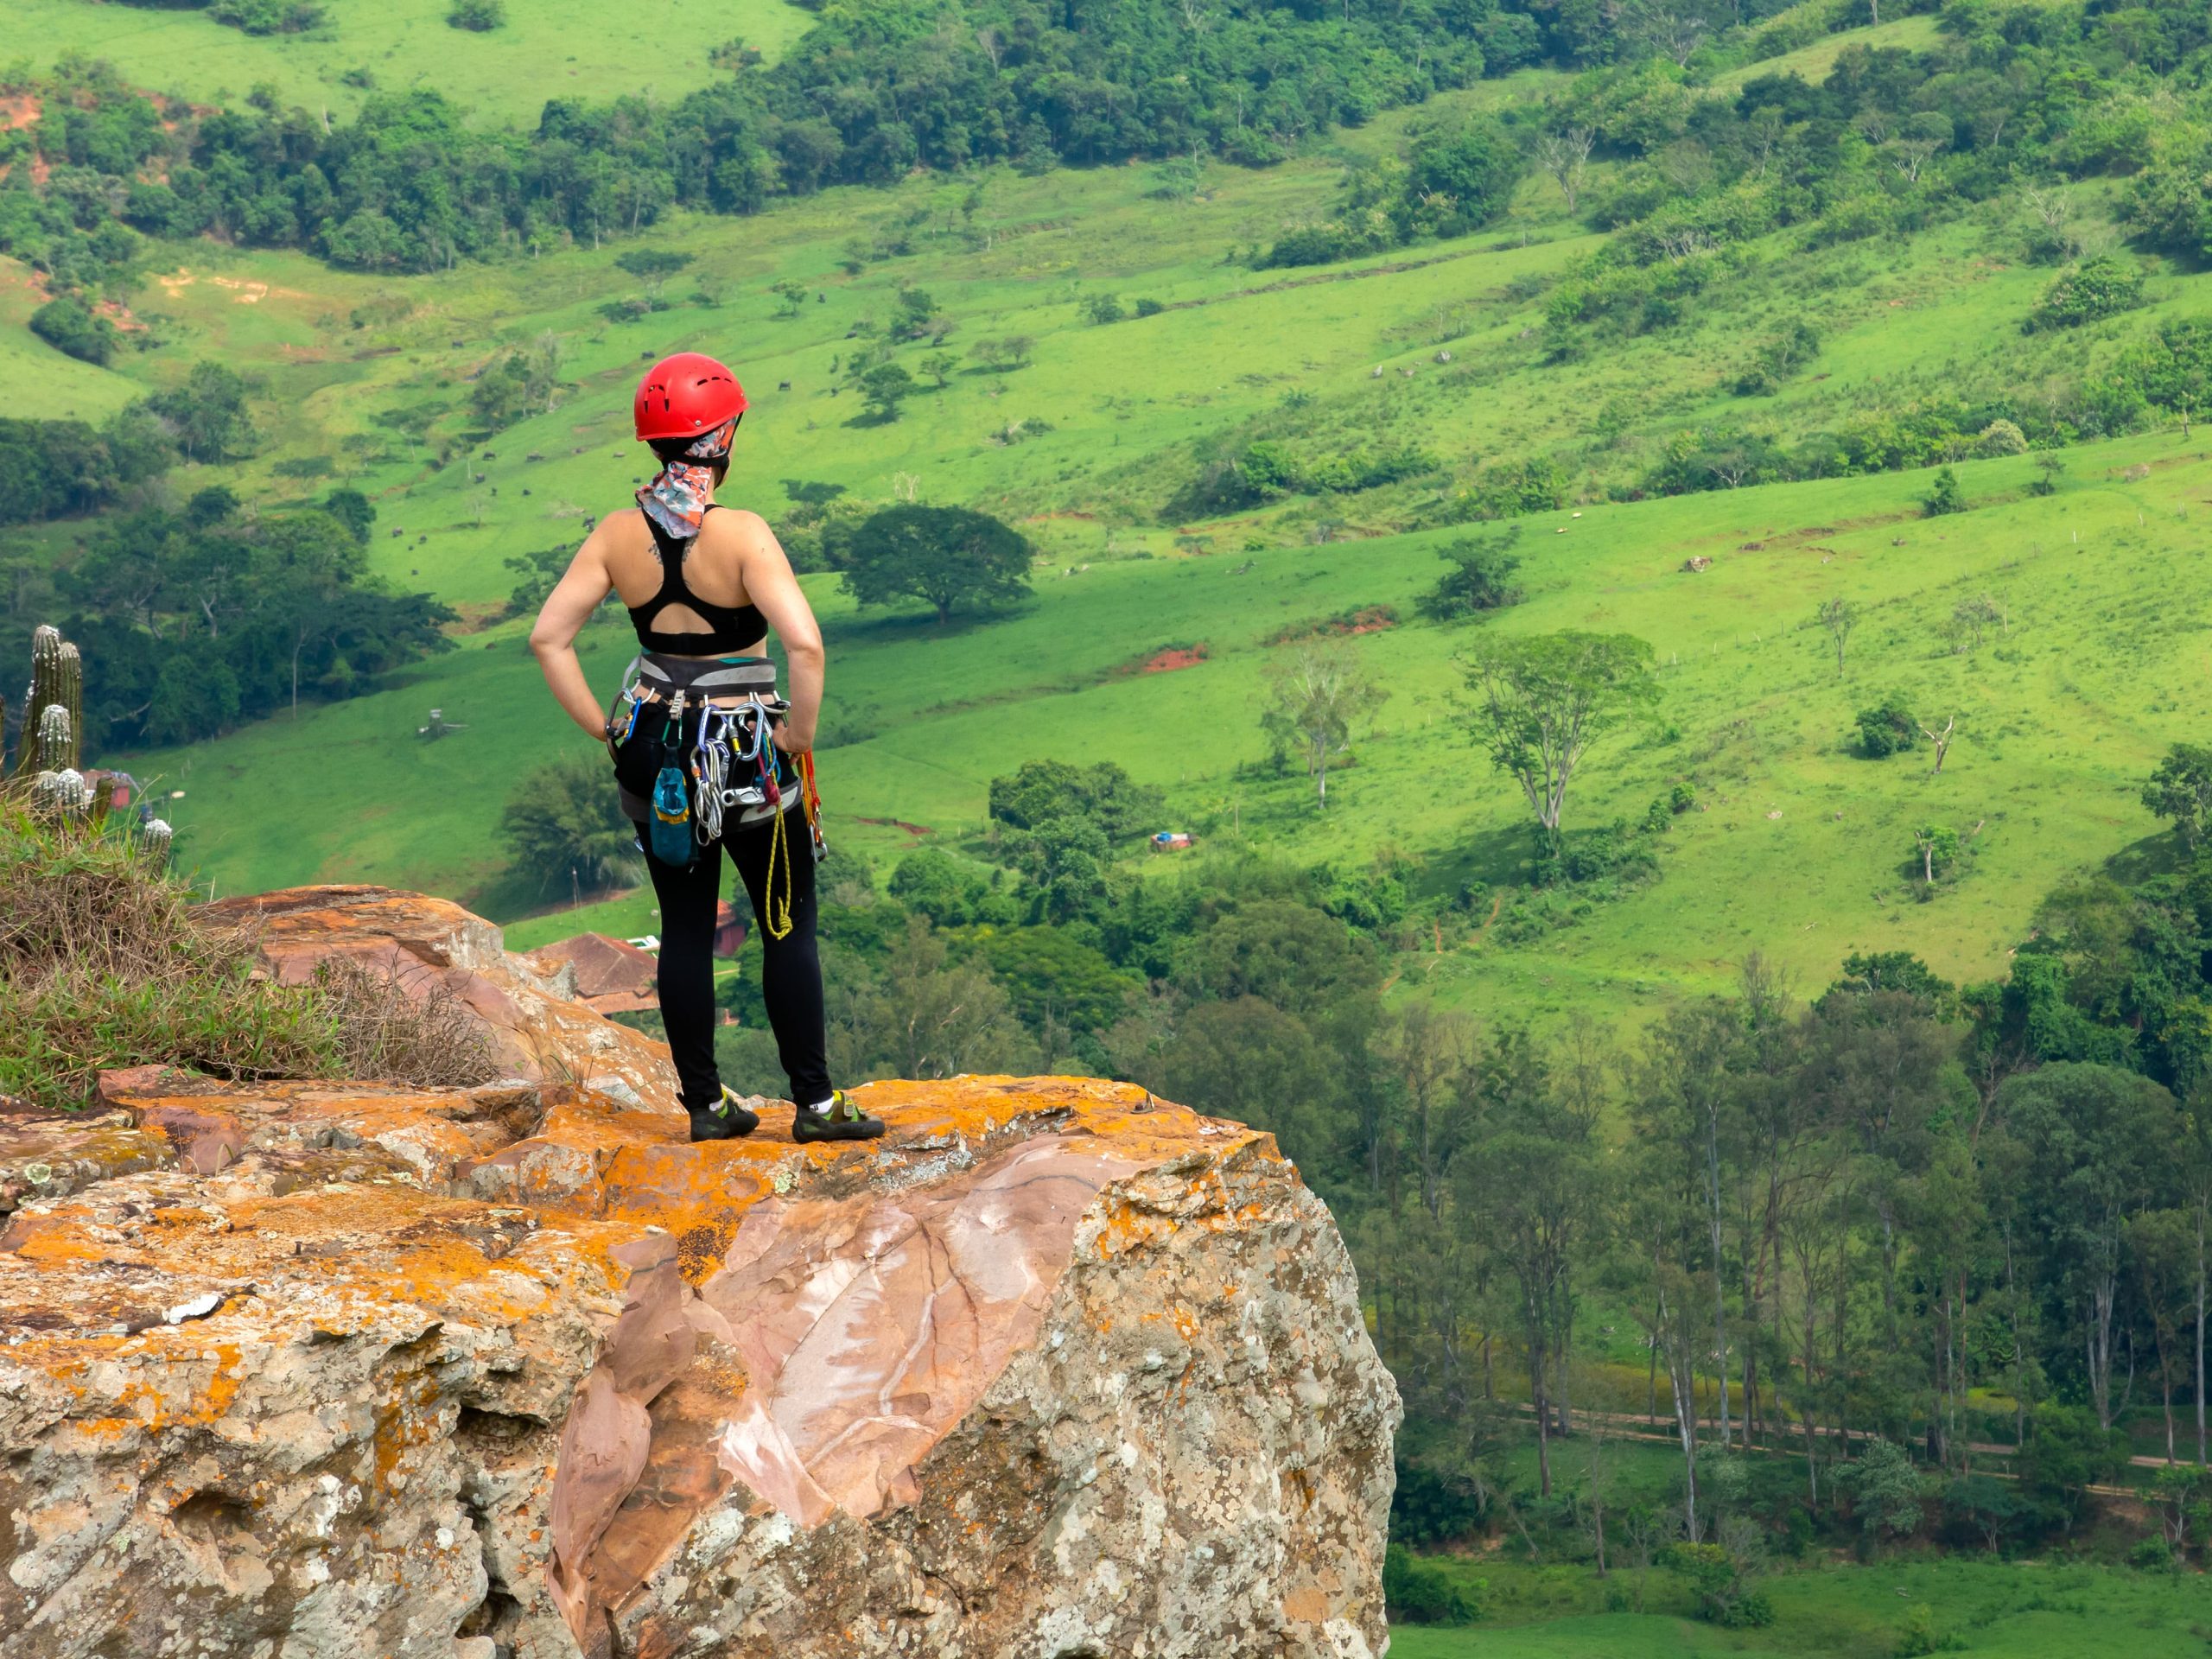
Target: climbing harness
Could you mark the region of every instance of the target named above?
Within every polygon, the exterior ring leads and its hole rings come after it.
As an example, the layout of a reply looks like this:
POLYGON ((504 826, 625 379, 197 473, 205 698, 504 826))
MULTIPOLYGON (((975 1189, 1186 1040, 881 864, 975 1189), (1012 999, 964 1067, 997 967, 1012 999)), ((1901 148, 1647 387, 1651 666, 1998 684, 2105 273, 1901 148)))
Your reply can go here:
POLYGON ((642 718, 661 717, 659 761, 652 791, 649 833, 652 854, 663 863, 687 868, 733 826, 732 813, 767 818, 771 843, 761 922, 769 937, 781 941, 792 929, 793 873, 786 807, 794 789, 806 819, 811 856, 817 861, 827 855, 820 794, 811 753, 787 756, 775 743, 776 725, 788 714, 789 703, 773 694, 772 670, 766 662, 744 658, 679 686, 645 657, 631 664, 609 728, 617 751, 629 742, 642 718), (687 736, 683 721, 687 709, 696 712, 696 726, 687 736))

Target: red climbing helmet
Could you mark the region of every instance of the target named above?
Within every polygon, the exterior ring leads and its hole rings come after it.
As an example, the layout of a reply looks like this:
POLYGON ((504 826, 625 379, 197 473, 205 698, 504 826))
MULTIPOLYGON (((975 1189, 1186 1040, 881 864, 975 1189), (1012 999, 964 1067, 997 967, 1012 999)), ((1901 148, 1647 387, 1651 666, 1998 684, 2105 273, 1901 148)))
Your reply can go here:
POLYGON ((644 377, 634 397, 633 413, 636 436, 641 441, 692 437, 742 414, 748 406, 745 393, 729 367, 702 353, 675 353, 656 364, 644 377))

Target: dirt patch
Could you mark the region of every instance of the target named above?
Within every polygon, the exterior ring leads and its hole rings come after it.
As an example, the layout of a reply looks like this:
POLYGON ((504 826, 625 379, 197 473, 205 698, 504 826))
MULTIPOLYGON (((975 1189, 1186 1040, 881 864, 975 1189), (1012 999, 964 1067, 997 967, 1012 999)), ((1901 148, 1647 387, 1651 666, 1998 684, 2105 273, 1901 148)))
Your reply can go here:
POLYGON ((1118 676, 1157 674, 1174 671, 1197 666, 1208 659, 1208 645, 1202 641, 1192 645, 1166 647, 1120 671, 1118 676))
POLYGON ((448 630, 450 634, 459 636, 478 633, 506 619, 510 612, 504 602, 457 603, 453 607, 459 620, 448 630))
POLYGON ((893 818, 876 817, 858 817, 855 822, 874 826, 895 828, 918 841, 932 832, 930 827, 893 818))
POLYGON ((1269 637, 1264 643, 1273 647, 1310 639, 1351 637, 1392 629, 1401 621, 1395 607, 1374 606, 1339 613, 1333 617, 1294 624, 1269 637))

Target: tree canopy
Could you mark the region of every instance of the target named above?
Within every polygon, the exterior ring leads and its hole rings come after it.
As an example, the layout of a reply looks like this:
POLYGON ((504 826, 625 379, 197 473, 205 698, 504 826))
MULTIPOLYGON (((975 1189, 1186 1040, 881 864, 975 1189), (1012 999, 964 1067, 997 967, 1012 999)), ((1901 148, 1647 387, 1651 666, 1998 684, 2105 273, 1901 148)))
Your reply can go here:
POLYGON ((994 517, 971 510, 907 503, 889 506, 849 527, 841 526, 832 562, 840 567, 846 589, 863 606, 889 605, 901 599, 918 599, 933 607, 940 623, 949 621, 955 609, 1004 604, 1027 593, 1033 551, 1027 539, 994 517))

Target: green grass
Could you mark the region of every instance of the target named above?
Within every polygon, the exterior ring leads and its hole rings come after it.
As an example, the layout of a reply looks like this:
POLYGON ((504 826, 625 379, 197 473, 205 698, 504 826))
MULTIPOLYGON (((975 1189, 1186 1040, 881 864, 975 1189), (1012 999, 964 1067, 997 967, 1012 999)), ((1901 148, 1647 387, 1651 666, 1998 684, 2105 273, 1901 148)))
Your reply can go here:
POLYGON ((0 384, 7 387, 11 413, 94 422, 120 408, 141 394, 142 387, 123 374, 79 361, 54 349, 27 329, 28 319, 44 300, 28 268, 14 260, 0 257, 0 384))
POLYGON ((480 35, 446 23, 451 0, 327 0, 325 25, 304 35, 251 36, 192 11, 75 0, 8 0, 3 8, 10 54, 43 73, 67 53, 106 59, 136 86, 203 105, 238 105, 256 86, 272 85, 283 103, 349 118, 372 92, 345 80, 348 72, 366 70, 375 91, 437 90, 480 120, 534 128, 544 102, 556 97, 599 101, 643 91, 672 100, 717 75, 706 59, 709 49, 740 36, 772 61, 812 23, 806 12, 784 0, 741 0, 705 9, 677 0, 630 0, 616 16, 599 0, 510 0, 505 25, 480 35))
MULTIPOLYGON (((1455 1629, 1400 1625, 1392 1630, 1391 1659, 1694 1659, 1697 1656, 1735 1655, 1748 1659, 1891 1659, 1911 1608, 1923 1603, 1934 1611, 1937 1630, 1958 1636, 1961 1651, 1991 1659, 2128 1659, 2203 1652, 2212 1596, 2202 1574, 2156 1575, 2115 1568, 2047 1562, 2004 1563, 1957 1556, 1863 1565, 1827 1561, 1774 1573, 1761 1583, 1775 1605, 1776 1623, 1763 1630, 1730 1631, 1697 1621, 1673 1605, 1675 1588, 1662 1570, 1650 1573, 1644 1613, 1602 1611, 1605 1592, 1587 1568, 1531 1569, 1503 1563, 1469 1563, 1461 1571, 1490 1580, 1491 1615, 1476 1625, 1455 1629)), ((1615 1573, 1612 1586, 1632 1597, 1636 1573, 1633 1568, 1615 1573)))
POLYGON ((1805 47, 1718 75, 1710 84, 1713 92, 1732 96, 1751 79, 1794 73, 1811 83, 1821 81, 1844 51, 1858 47, 1872 50, 1924 50, 1936 41, 1939 33, 1937 18, 1925 14, 1896 18, 1884 23, 1836 32, 1805 47))

